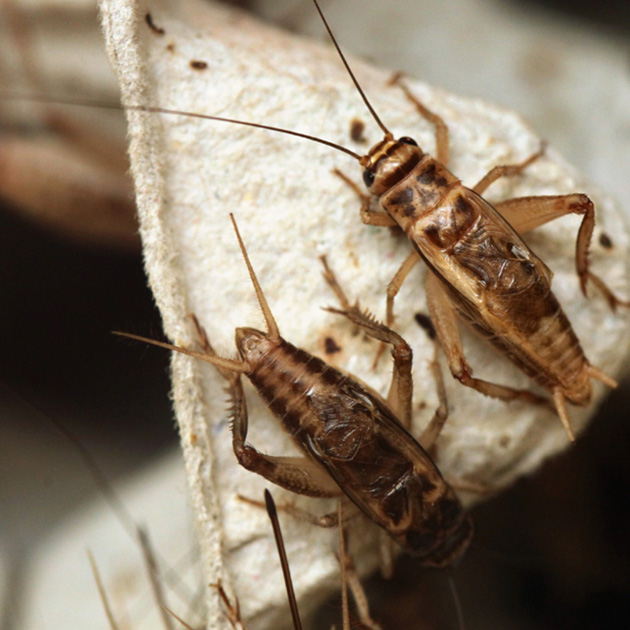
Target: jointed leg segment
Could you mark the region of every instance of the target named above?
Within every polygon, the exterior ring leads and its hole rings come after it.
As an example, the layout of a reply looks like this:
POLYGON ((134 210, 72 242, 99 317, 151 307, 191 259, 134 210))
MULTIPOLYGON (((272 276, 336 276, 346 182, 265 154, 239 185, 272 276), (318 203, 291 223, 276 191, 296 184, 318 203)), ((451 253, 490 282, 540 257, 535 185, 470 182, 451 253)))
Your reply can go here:
POLYGON ((425 283, 428 309, 434 326, 440 346, 445 354, 450 371, 462 384, 477 390, 484 395, 505 400, 512 400, 516 399, 531 403, 542 404, 549 404, 548 400, 529 391, 516 389, 471 377, 472 371, 465 358, 458 327, 457 315, 449 299, 436 276, 428 271, 425 283))
POLYGON ((389 85, 397 85, 402 89, 409 101, 413 103, 420 115, 426 120, 434 126, 435 132, 436 154, 436 159, 445 166, 448 166, 450 154, 448 126, 441 117, 430 110, 416 97, 402 80, 402 73, 398 72, 389 80, 389 85))
POLYGON ((330 312, 341 314, 360 327, 371 337, 392 346, 392 354, 394 361, 394 366, 391 384, 387 399, 388 403, 403 425, 408 429, 411 423, 412 383, 411 369, 412 365, 412 350, 402 337, 386 326, 360 310, 358 303, 351 305, 327 263, 326 257, 322 255, 321 260, 324 267, 324 277, 335 293, 341 305, 341 309, 327 308, 330 312))
MULTIPOLYGON (((580 214, 584 217, 579 229, 576 245, 576 268, 583 294, 587 296, 587 285, 589 280, 601 291, 613 310, 618 306, 630 307, 630 301, 618 299, 601 278, 588 270, 588 256, 590 243, 595 223, 595 213, 592 201, 585 194, 574 193, 566 195, 529 196, 501 201, 493 205, 518 233, 522 234, 566 214, 580 214)), ((519 164, 495 166, 472 189, 480 195, 494 182, 503 176, 513 176, 520 173, 544 154, 546 145, 542 145, 539 151, 519 164)))

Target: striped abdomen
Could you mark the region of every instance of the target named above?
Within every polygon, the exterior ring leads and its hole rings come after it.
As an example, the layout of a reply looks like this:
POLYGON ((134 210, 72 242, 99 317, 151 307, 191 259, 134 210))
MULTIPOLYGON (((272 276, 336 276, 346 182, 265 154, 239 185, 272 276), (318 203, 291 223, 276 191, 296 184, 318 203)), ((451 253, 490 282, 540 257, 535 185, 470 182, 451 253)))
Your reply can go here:
POLYGON ((265 340, 265 352, 260 352, 249 378, 265 401, 303 451, 324 467, 344 492, 365 514, 388 532, 390 536, 409 551, 422 558, 425 564, 445 566, 464 551, 472 536, 472 526, 454 492, 444 480, 429 456, 402 426, 381 398, 357 382, 313 356, 283 340, 273 343, 265 340))

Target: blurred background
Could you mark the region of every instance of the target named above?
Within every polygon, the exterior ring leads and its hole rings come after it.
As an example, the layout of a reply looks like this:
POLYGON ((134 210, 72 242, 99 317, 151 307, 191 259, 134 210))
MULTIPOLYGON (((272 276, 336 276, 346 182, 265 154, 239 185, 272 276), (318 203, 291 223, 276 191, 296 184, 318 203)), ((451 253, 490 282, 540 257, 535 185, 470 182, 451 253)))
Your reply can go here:
MULTIPOLYGON (((75 628, 68 606, 91 608, 101 615, 96 590, 85 599, 70 591, 56 603, 60 611, 46 610, 34 592, 50 587, 38 577, 49 559, 51 546, 89 512, 98 520, 107 509, 79 454, 46 418, 59 420, 90 450, 113 485, 123 488, 159 469, 173 470, 171 486, 185 508, 185 482, 177 456, 177 436, 169 402, 168 355, 112 337, 112 329, 160 337, 160 320, 145 280, 134 220, 131 184, 125 180, 124 117, 96 111, 0 101, 0 273, 2 361, 0 371, 0 628, 75 628)), ((343 48, 463 95, 482 98, 520 111, 547 140, 600 187, 630 208, 630 183, 626 174, 630 153, 630 4, 616 0, 592 2, 493 0, 402 0, 392 3, 327 0, 323 7, 343 48)), ((534 475, 472 511, 478 532, 473 547, 454 572, 467 629, 496 628, 537 629, 626 628, 629 619, 630 571, 626 533, 630 524, 629 390, 627 379, 609 398, 578 443, 534 475)), ((116 87, 102 49, 93 2, 4 0, 0 5, 0 80, 3 90, 116 100, 116 87)), ((458 628, 447 578, 401 557, 393 581, 369 580, 368 589, 374 615, 385 628, 458 628)), ((252 0, 236 3, 284 27, 322 38, 322 28, 308 0, 252 0)), ((318 629, 340 622, 338 602, 330 602, 321 610, 318 629)), ((150 605, 144 604, 145 616, 129 622, 129 628, 148 627, 150 605)), ((146 512, 135 517, 154 527, 146 512)), ((80 547, 99 544, 88 538, 80 547)))

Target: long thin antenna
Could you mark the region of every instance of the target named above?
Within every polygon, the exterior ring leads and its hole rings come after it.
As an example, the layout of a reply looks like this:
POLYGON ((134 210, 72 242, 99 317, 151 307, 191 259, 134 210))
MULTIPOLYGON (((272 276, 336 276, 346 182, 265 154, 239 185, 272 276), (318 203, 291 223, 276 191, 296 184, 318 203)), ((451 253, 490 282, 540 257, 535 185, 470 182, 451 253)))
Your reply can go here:
POLYGON ((357 160, 362 159, 360 155, 342 146, 327 140, 303 133, 287 129, 241 120, 166 108, 140 105, 122 105, 117 103, 87 99, 76 99, 64 97, 56 97, 45 95, 28 95, 16 93, 5 93, 0 90, 0 98, 11 100, 26 100, 52 104, 126 111, 138 111, 184 116, 188 117, 229 123, 276 132, 309 140, 332 148, 349 155, 357 160))
POLYGON ((193 357, 231 371, 247 374, 250 370, 249 365, 244 361, 240 361, 217 356, 203 352, 195 351, 184 348, 138 335, 119 331, 112 331, 112 334, 136 340, 193 357))
POLYGON ((104 608, 109 624, 111 630, 120 630, 120 627, 114 617, 113 613, 102 579, 92 552, 88 548, 87 553, 94 579, 96 583, 100 598, 104 608))
POLYGON ((250 261, 244 244, 239 231, 234 215, 230 212, 230 216, 239 244, 240 248, 249 272, 250 277, 255 289, 261 309, 265 318, 268 330, 268 338, 277 342, 280 338, 279 329, 274 317, 264 295, 250 261))
POLYGON ((264 493, 266 508, 273 527, 274 534, 280 559, 293 621, 295 630, 302 630, 302 626, 292 581, 283 538, 279 523, 276 507, 271 494, 266 488, 264 493))
POLYGON ((448 576, 449 584, 453 598, 456 612, 458 620, 460 630, 466 630, 463 612, 459 595, 452 570, 450 570, 448 576))
POLYGON ((366 106, 374 119, 386 135, 391 137, 391 133, 380 119, 367 97, 355 76, 334 36, 330 27, 319 5, 317 0, 313 0, 314 4, 335 47, 346 69, 366 106))

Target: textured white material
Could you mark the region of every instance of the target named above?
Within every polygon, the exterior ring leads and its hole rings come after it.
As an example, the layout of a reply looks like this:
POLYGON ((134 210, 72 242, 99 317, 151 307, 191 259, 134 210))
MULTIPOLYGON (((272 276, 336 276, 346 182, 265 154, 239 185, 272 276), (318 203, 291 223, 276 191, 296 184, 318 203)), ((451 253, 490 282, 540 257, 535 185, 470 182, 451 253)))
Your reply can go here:
MULTIPOLYGON (((182 117, 130 113, 131 153, 149 278, 164 319, 165 333, 179 345, 193 345, 195 338, 187 314, 196 313, 220 353, 232 354, 234 326, 263 326, 227 214, 235 213, 254 266, 284 336, 296 345, 323 356, 324 338, 331 335, 343 350, 333 361, 384 392, 390 373, 384 362, 375 373, 370 368, 375 349, 342 320, 318 308, 335 302, 320 273, 318 255, 326 253, 344 288, 378 316, 383 317, 385 287, 410 249, 406 241, 385 230, 361 225, 356 197, 330 171, 337 166, 360 182, 360 172, 350 158, 315 144, 237 126, 182 117)), ((324 137, 359 151, 367 149, 350 142, 349 126, 355 116, 365 121, 370 141, 380 137, 331 47, 289 36, 222 7, 185 3, 151 2, 153 22, 166 31, 161 37, 149 29, 143 19, 149 5, 118 0, 101 4, 110 53, 119 73, 125 102, 220 115, 281 126, 324 137), (207 62, 206 70, 191 69, 191 60, 207 62)), ((284 591, 266 514, 236 500, 237 493, 260 499, 266 482, 238 466, 233 455, 222 379, 213 368, 177 355, 173 362, 174 394, 208 582, 221 577, 238 594, 246 617, 258 617, 253 627, 270 627, 286 617, 284 591)), ((446 377, 451 417, 438 443, 440 467, 445 474, 500 488, 536 468, 543 459, 569 445, 556 414, 544 409, 486 399, 446 377)), ((521 160, 539 147, 539 140, 517 115, 478 101, 469 101, 410 80, 414 93, 446 119, 451 131, 452 171, 472 185, 493 165, 521 160)), ((527 240, 555 272, 554 289, 568 313, 591 361, 614 376, 628 351, 627 317, 612 313, 598 295, 587 301, 580 295, 574 271, 574 245, 579 219, 569 216, 538 231, 527 240)), ((587 191, 597 204, 598 220, 591 259, 594 267, 621 294, 628 295, 628 234, 615 204, 577 175, 552 149, 521 178, 493 185, 488 198, 587 191), (609 252, 598 245, 600 229, 612 236, 616 247, 609 252)), ((322 584, 336 581, 335 534, 286 518, 283 523, 299 597, 314 603, 322 584)), ((429 366, 431 347, 412 315, 426 309, 421 286, 421 268, 411 274, 397 301, 398 329, 413 346, 415 355, 415 426, 419 431, 429 419, 436 402, 429 366)), ((396 135, 412 135, 430 152, 434 148, 433 133, 397 89, 385 87, 391 73, 352 59, 351 64, 379 114, 396 135)), ((527 378, 473 335, 463 332, 467 359, 479 377, 519 387, 531 386, 527 378)), ((251 443, 266 453, 285 454, 294 449, 255 395, 248 389, 251 443)), ((374 527, 354 523, 350 535, 354 555, 365 570, 376 565, 374 527)), ((594 407, 569 409, 574 427, 580 431, 594 407)), ((318 514, 334 509, 334 503, 300 499, 297 503, 318 514)), ((213 598, 208 626, 215 629, 225 624, 213 598)), ((272 487, 277 499, 287 495, 272 487)))

